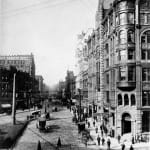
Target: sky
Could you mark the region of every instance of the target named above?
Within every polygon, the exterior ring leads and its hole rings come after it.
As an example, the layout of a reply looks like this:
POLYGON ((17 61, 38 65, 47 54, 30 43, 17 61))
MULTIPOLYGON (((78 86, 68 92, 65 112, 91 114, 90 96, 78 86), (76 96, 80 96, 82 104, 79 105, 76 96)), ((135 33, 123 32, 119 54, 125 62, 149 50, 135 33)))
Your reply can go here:
POLYGON ((97 8, 98 0, 0 0, 0 55, 10 55, 25 54, 29 54, 33 53, 35 61, 37 75, 42 75, 46 84, 51 85, 55 84, 59 82, 59 80, 64 80, 67 69, 75 71, 75 65, 76 61, 75 57, 75 53, 77 42, 77 35, 83 31, 87 32, 88 28, 95 28, 95 15, 97 8))

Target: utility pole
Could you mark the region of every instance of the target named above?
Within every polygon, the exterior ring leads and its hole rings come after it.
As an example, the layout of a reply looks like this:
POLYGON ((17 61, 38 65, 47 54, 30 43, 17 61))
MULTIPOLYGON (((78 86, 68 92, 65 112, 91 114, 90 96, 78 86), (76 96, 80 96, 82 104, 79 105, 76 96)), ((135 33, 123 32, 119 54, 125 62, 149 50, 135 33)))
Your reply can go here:
POLYGON ((12 111, 13 125, 17 124, 16 123, 16 115, 15 117, 16 113, 16 108, 15 104, 16 106, 15 95, 15 81, 16 73, 14 73, 13 80, 13 100, 12 111))
POLYGON ((79 93, 79 120, 81 123, 81 89, 78 89, 79 93))

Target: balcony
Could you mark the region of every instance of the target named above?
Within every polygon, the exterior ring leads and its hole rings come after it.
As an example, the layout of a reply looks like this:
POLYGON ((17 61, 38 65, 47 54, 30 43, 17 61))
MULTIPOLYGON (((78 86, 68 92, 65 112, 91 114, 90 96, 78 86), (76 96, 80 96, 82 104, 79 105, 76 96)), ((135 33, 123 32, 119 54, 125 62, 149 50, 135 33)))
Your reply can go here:
POLYGON ((130 91, 134 89, 135 89, 136 85, 136 82, 132 81, 119 81, 121 82, 117 82, 117 88, 122 89, 120 90, 125 90, 130 91))

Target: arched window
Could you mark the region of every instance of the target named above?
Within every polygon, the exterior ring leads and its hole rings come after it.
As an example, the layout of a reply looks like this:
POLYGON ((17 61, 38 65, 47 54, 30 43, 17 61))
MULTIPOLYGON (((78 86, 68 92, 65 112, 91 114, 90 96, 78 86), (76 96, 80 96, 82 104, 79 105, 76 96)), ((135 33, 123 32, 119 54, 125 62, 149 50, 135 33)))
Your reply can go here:
POLYGON ((122 95, 120 93, 118 96, 118 105, 122 105, 122 95))
POLYGON ((124 97, 124 103, 125 107, 127 105, 129 105, 129 99, 127 94, 125 94, 124 97))
POLYGON ((130 43, 134 43, 135 42, 134 35, 134 31, 130 30, 128 32, 128 37, 127 35, 128 39, 129 44, 130 43))
POLYGON ((135 105, 136 104, 135 95, 133 93, 131 96, 131 106, 135 105))
POLYGON ((125 44, 127 41, 126 31, 125 30, 121 30, 119 33, 119 40, 120 44, 125 44))

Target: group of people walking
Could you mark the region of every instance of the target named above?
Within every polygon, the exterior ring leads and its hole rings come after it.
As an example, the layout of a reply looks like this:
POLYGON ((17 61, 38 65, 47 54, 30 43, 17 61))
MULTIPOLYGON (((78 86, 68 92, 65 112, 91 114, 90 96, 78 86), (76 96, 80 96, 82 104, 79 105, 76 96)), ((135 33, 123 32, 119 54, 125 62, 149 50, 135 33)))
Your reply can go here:
MULTIPOLYGON (((97 135, 97 140, 98 146, 102 145, 102 146, 106 145, 107 146, 107 150, 110 150, 111 148, 111 139, 108 135, 108 130, 106 126, 105 126, 102 122, 98 128, 97 121, 95 120, 93 120, 93 126, 95 129, 95 131, 97 135)), ((119 142, 121 141, 121 137, 119 134, 117 138, 118 140, 118 144, 122 145, 121 146, 121 150, 125 150, 126 146, 124 142, 123 143, 119 142)), ((133 146, 132 145, 133 143, 134 145, 133 139, 132 139, 131 143, 132 141, 131 147, 130 145, 129 150, 134 150, 133 146)), ((88 128, 90 128, 92 126, 90 122, 91 121, 87 121, 88 128)))

